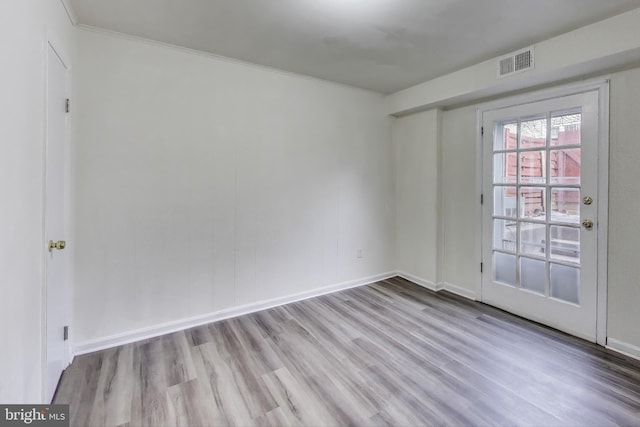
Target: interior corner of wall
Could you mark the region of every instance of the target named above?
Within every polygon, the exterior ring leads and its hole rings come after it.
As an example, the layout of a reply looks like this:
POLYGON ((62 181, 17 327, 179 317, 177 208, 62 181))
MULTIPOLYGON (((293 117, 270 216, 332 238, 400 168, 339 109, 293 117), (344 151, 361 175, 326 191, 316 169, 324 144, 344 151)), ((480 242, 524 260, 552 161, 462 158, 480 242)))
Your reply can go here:
POLYGON ((443 289, 455 294, 474 301, 478 300, 478 296, 475 291, 463 286, 458 285, 446 282, 443 282, 443 289))

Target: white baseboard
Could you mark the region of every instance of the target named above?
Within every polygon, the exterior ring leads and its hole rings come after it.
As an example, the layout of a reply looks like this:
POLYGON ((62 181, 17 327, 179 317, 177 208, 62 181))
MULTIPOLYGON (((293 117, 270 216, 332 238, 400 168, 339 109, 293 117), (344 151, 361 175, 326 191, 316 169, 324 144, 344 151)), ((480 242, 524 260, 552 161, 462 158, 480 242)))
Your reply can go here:
POLYGON ((406 272, 398 271, 397 276, 401 277, 420 286, 433 291, 439 291, 443 289, 443 287, 436 284, 430 281, 411 274, 406 272))
POLYGON ((437 284, 433 282, 405 272, 400 271, 397 272, 397 276, 401 277, 418 285, 427 289, 437 292, 445 290, 455 294, 476 301, 476 293, 473 291, 463 287, 446 282, 437 284))
MULTIPOLYGON (((435 292, 445 290, 472 300, 476 298, 475 292, 463 287, 449 283, 436 283, 405 272, 388 272, 382 274, 344 282, 292 295, 267 300, 192 317, 100 338, 82 342, 73 346, 72 361, 74 356, 93 352, 163 335, 242 315, 251 313, 302 300, 365 285, 393 277, 399 276, 420 286, 435 292)), ((636 354, 640 356, 640 349, 635 348, 636 354)), ((621 343, 622 348, 626 348, 624 343, 621 343)))
POLYGON ((388 272, 377 275, 331 285, 300 293, 258 302, 202 315, 126 332, 83 342, 74 345, 73 352, 74 356, 93 352, 126 344, 175 332, 210 323, 259 311, 302 300, 369 284, 397 276, 396 272, 388 272))
POLYGON ((477 296, 475 291, 464 287, 446 282, 444 282, 443 287, 446 290, 450 292, 468 299, 475 301, 477 296))
POLYGON ((640 347, 621 341, 611 338, 607 338, 607 343, 605 347, 607 348, 626 355, 634 358, 640 360, 640 347))

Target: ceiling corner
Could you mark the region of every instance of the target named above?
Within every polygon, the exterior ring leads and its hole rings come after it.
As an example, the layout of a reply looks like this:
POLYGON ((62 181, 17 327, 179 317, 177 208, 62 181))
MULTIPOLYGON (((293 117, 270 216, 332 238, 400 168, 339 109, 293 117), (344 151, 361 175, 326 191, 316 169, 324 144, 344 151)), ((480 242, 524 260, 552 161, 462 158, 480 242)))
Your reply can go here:
POLYGON ((78 25, 78 17, 72 5, 71 4, 70 0, 60 0, 65 11, 69 19, 74 26, 78 25))

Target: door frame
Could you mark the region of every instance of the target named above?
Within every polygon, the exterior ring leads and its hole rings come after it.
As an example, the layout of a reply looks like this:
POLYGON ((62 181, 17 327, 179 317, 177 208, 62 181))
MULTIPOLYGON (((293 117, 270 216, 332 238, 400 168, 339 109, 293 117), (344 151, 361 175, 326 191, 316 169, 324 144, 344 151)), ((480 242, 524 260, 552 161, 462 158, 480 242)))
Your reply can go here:
MULTIPOLYGON (((598 92, 598 187, 597 268, 596 339, 597 344, 607 346, 607 337, 608 243, 609 145, 609 76, 604 76, 576 83, 559 86, 503 98, 481 104, 477 107, 476 128, 476 195, 478 202, 476 206, 476 253, 479 264, 483 259, 482 247, 483 229, 483 216, 481 200, 483 192, 483 143, 482 138, 483 114, 488 111, 557 98, 565 96, 594 91, 598 92)), ((476 278, 476 300, 480 301, 482 297, 482 274, 478 268, 476 278)))
MULTIPOLYGON (((67 96, 71 97, 72 70, 70 57, 67 52, 62 49, 63 43, 58 42, 58 37, 50 30, 47 30, 44 38, 42 52, 42 75, 43 81, 42 106, 42 187, 41 262, 42 266, 41 281, 41 307, 40 311, 41 323, 41 402, 50 403, 46 400, 47 386, 47 271, 47 258, 48 250, 46 246, 46 240, 48 231, 46 218, 47 186, 48 149, 49 145, 48 136, 48 110, 49 88, 48 80, 49 72, 49 48, 53 51, 66 68, 65 81, 67 96)), ((72 240, 71 215, 72 198, 71 171, 71 140, 72 128, 71 113, 67 118, 67 131, 65 144, 66 148, 65 156, 67 163, 64 171, 67 194, 63 202, 67 207, 65 220, 69 236, 68 240, 72 240)), ((74 257, 70 256, 69 263, 69 309, 72 309, 72 288, 71 275, 74 257)), ((71 337, 68 338, 65 350, 67 366, 73 359, 71 337)), ((72 312, 68 313, 70 324, 72 312)))

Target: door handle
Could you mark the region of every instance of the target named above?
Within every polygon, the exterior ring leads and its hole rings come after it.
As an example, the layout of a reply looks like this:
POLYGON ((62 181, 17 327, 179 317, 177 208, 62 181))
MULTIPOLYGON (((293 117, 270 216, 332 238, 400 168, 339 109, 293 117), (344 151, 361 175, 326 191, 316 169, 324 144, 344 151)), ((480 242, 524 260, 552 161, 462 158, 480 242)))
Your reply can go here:
POLYGON ((62 250, 66 247, 66 242, 63 240, 62 240, 55 242, 52 239, 51 241, 50 239, 48 247, 50 253, 53 249, 62 250))
POLYGON ((584 220, 583 219, 582 224, 586 229, 592 229, 594 224, 593 221, 589 220, 584 220))

